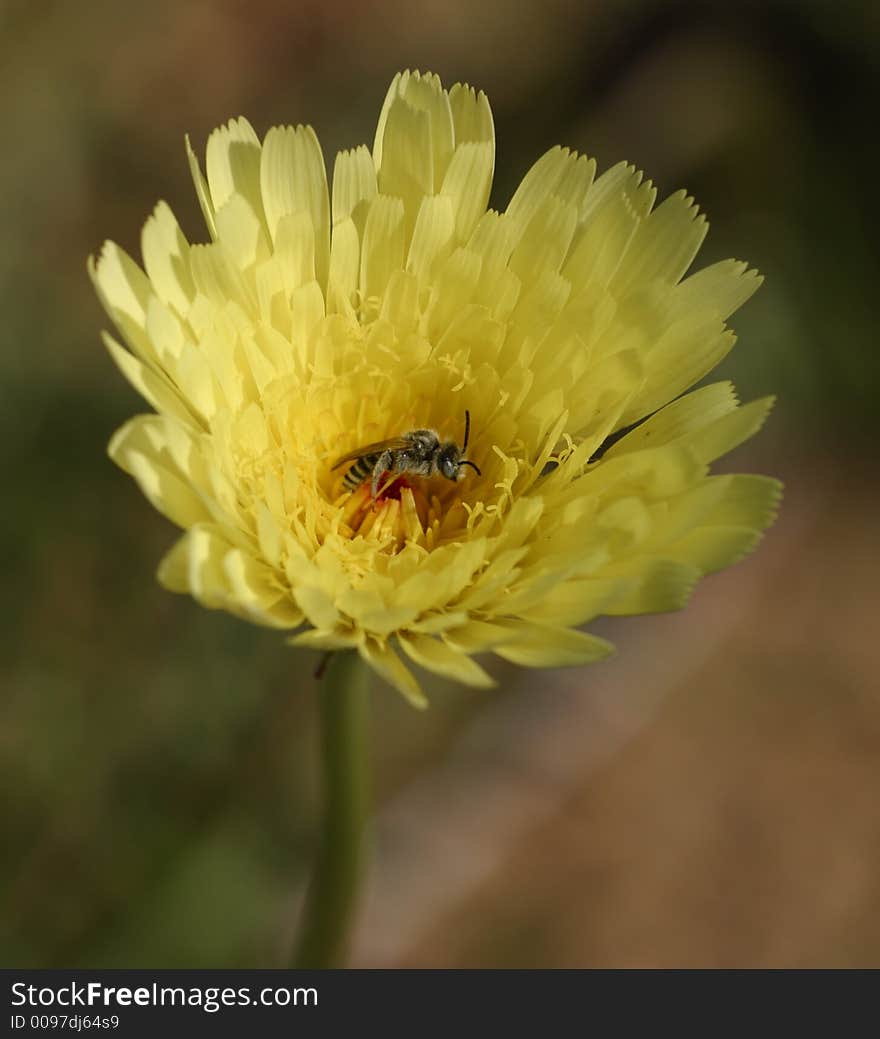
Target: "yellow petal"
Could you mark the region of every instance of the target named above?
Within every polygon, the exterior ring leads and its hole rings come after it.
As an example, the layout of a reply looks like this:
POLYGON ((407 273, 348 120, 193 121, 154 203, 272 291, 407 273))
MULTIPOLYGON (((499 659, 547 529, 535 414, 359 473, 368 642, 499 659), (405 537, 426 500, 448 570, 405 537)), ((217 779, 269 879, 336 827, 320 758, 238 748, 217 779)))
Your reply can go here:
POLYGON ((577 209, 573 204, 567 203, 554 196, 543 200, 537 207, 510 259, 510 268, 526 284, 537 279, 545 271, 558 272, 571 244, 577 223, 577 209))
POLYGON ((452 198, 441 196, 423 198, 416 222, 407 257, 406 270, 428 284, 435 264, 438 260, 442 261, 449 253, 455 230, 455 213, 452 198))
POLYGON ((216 228, 214 218, 214 209, 208 185, 201 171, 198 160, 192 148, 188 134, 185 141, 187 156, 191 174, 202 212, 211 237, 216 239, 216 228))
POLYGON ((686 605, 701 574, 701 570, 694 564, 667 558, 644 557, 627 560, 613 568, 616 574, 627 581, 628 587, 626 592, 606 605, 602 611, 610 615, 625 615, 672 611, 680 609, 686 605))
POLYGON ((154 365, 158 364, 154 347, 145 333, 146 312, 149 300, 153 293, 149 280, 144 273, 125 252, 113 242, 107 241, 103 246, 97 261, 90 257, 88 263, 88 271, 104 308, 124 336, 129 345, 141 358, 154 365))
POLYGON ((551 195, 558 195, 564 201, 574 201, 577 209, 587 199, 596 164, 566 148, 556 146, 542 156, 529 170, 518 187, 506 210, 506 214, 518 226, 520 235, 524 232, 539 209, 551 195))
POLYGON ((303 615, 294 605, 289 596, 282 591, 272 570, 252 555, 238 548, 231 548, 224 557, 222 565, 232 600, 254 620, 267 626, 282 628, 295 627, 302 623, 303 615))
POLYGON ((154 507, 178 526, 186 528, 198 523, 210 521, 213 517, 202 499, 189 485, 167 468, 159 464, 153 459, 134 451, 127 451, 123 456, 114 458, 135 479, 142 491, 154 507))
POLYGON ((381 299, 392 273, 403 268, 404 258, 404 209, 401 199, 379 195, 372 200, 365 226, 361 255, 360 288, 364 300, 381 299))
POLYGON ((566 580, 558 583, 544 594, 528 611, 521 611, 524 619, 560 627, 569 627, 582 624, 601 614, 613 612, 610 607, 628 594, 633 584, 632 579, 620 577, 566 580))
POLYGON ((353 220, 349 218, 334 225, 331 242, 330 265, 328 279, 327 312, 345 314, 354 317, 355 295, 358 289, 360 272, 360 243, 357 229, 353 220))
POLYGON ((491 188, 494 169, 494 143, 485 141, 465 143, 457 147, 445 175, 440 188, 442 195, 450 199, 453 205, 455 234, 457 241, 463 243, 468 239, 478 221, 486 211, 491 188))
POLYGON ((485 142, 491 144, 494 157, 495 139, 493 117, 487 96, 481 91, 477 92, 467 84, 457 83, 449 90, 449 103, 454 125, 454 138, 456 146, 468 142, 485 142))
POLYGON ((698 314, 677 321, 664 333, 645 357, 646 380, 644 388, 632 401, 621 419, 626 425, 655 410, 689 388, 717 365, 729 351, 735 342, 734 332, 725 329, 716 318, 698 314))
POLYGON ((669 547, 666 551, 670 557, 697 567, 704 574, 712 573, 738 562, 753 550, 762 536, 761 532, 748 527, 721 526, 700 527, 669 547))
POLYGON ((363 229, 370 202, 378 192, 375 166, 369 151, 364 145, 354 149, 338 153, 335 160, 332 187, 332 217, 334 229, 338 223, 351 219, 360 233, 363 229))
POLYGON ((496 655, 523 667, 561 667, 576 666, 601 660, 614 652, 614 646, 605 640, 591 634, 565 628, 555 628, 550 626, 512 621, 509 626, 516 634, 516 641, 494 648, 496 655))
POLYGON ((206 173, 214 211, 219 211, 235 194, 245 199, 256 216, 262 223, 263 215, 260 181, 261 149, 259 140, 250 123, 242 116, 216 129, 209 136, 206 149, 206 173))
POLYGON ((175 592, 191 594, 201 605, 214 609, 223 609, 261 625, 278 628, 291 628, 302 622, 302 616, 271 582, 268 569, 252 557, 230 545, 222 529, 209 525, 198 525, 189 530, 164 557, 159 567, 158 578, 163 587, 175 592))
POLYGON ((707 463, 712 461, 725 454, 756 433, 764 423, 775 401, 775 397, 765 397, 739 407, 733 411, 717 419, 700 432, 699 436, 694 438, 694 448, 700 458, 707 463))
POLYGON ((696 390, 669 404, 643 422, 606 451, 604 456, 606 460, 644 448, 651 448, 671 443, 692 432, 700 430, 737 407, 737 400, 733 385, 729 382, 719 382, 696 390))
POLYGON ((402 199, 406 213, 406 237, 410 234, 423 197, 439 190, 453 151, 453 121, 448 96, 436 75, 404 72, 395 77, 380 115, 373 152, 380 193, 402 199))
POLYGON ((364 640, 364 635, 360 631, 343 629, 326 631, 311 629, 291 637, 287 640, 289 644, 311 649, 331 651, 357 648, 364 640))
POLYGON ((609 285, 627 253, 643 214, 649 209, 655 193, 649 182, 643 182, 641 173, 621 162, 597 179, 587 194, 579 227, 569 256, 562 269, 563 275, 571 281, 577 292, 587 289, 594 290, 609 285))
POLYGON ((297 604, 311 624, 320 629, 333 629, 340 625, 342 618, 332 599, 325 590, 315 585, 310 586, 294 585, 293 590, 293 596, 297 604))
POLYGON ((622 295, 638 284, 645 285, 657 279, 668 286, 676 284, 691 264, 708 230, 708 223, 686 192, 681 190, 665 199, 639 226, 624 259, 612 282, 614 291, 622 295))
POLYGON ((102 333, 102 340, 111 356, 124 376, 141 396, 158 411, 173 415, 182 421, 192 425, 198 424, 200 420, 167 378, 146 366, 112 338, 108 333, 102 333))
POLYGON ((261 189, 267 225, 271 238, 275 242, 279 224, 283 217, 300 212, 308 213, 314 232, 315 268, 317 280, 325 287, 329 263, 330 233, 329 199, 326 171, 320 145, 312 128, 300 126, 295 129, 291 127, 273 127, 267 134, 262 148, 260 175, 261 189))
POLYGON ((405 653, 417 664, 434 673, 476 688, 490 688, 496 684, 494 680, 487 672, 468 656, 437 639, 422 635, 406 635, 400 637, 399 641, 405 653))
POLYGON ((724 260, 709 266, 693 274, 675 288, 675 305, 683 312, 693 309, 703 309, 708 310, 723 320, 745 303, 763 282, 763 278, 745 263, 732 260, 724 260))
POLYGON ((267 259, 269 251, 263 225, 250 204, 241 194, 231 194, 223 205, 218 207, 215 217, 218 237, 241 271, 267 259))
POLYGON ((428 702, 412 673, 405 667, 395 652, 388 646, 372 640, 368 640, 357 647, 363 659, 388 682, 396 689, 415 707, 422 709, 428 707, 428 702))
POLYGON ((189 244, 183 234, 171 210, 165 202, 159 202, 144 227, 141 238, 141 248, 146 272, 159 299, 173 308, 184 319, 189 310, 195 291, 189 267, 189 244))
POLYGON ((474 619, 469 619, 464 623, 444 633, 444 641, 453 649, 464 654, 472 654, 486 651, 515 640, 516 634, 508 627, 474 619))
POLYGON ((115 433, 108 446, 108 453, 115 463, 134 477, 155 507, 179 525, 184 527, 213 518, 210 484, 204 460, 191 430, 174 420, 157 416, 138 416, 127 423, 115 433))

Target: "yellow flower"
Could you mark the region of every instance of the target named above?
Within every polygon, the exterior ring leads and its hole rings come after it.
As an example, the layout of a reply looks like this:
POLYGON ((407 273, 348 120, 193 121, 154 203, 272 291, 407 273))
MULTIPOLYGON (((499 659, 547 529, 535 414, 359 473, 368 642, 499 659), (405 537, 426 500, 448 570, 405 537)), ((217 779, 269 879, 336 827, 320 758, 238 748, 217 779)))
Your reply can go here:
POLYGON ((779 494, 777 481, 755 475, 709 475, 709 464, 758 430, 772 402, 766 398, 741 407, 725 381, 682 395, 723 358, 735 340, 725 321, 757 288, 761 279, 743 263, 724 260, 683 279, 706 233, 706 221, 683 191, 654 208, 655 189, 623 162, 596 178, 594 161, 556 147, 532 166, 503 213, 487 210, 494 165, 494 125, 486 96, 460 84, 446 92, 434 75, 402 73, 393 80, 379 118, 372 154, 363 146, 336 155, 330 192, 318 139, 309 126, 271 128, 262 142, 243 117, 211 133, 204 177, 190 148, 188 160, 212 242, 192 246, 163 202, 142 229, 143 270, 112 242, 90 268, 99 296, 128 348, 104 336, 116 364, 157 413, 132 418, 111 440, 110 457, 134 477, 152 504, 185 531, 159 566, 162 585, 261 624, 300 631, 290 641, 315 648, 353 648, 415 704, 424 698, 405 661, 474 686, 489 686, 492 678, 471 657, 486 650, 523 666, 575 665, 605 657, 613 647, 576 627, 599 614, 629 614, 681 608, 699 578, 745 556, 771 521, 779 494), (472 420, 468 456, 480 469, 462 467, 459 480, 408 475, 371 498, 370 479, 349 492, 336 459, 367 444, 428 427, 462 446, 466 411, 472 420), (601 453, 609 435, 648 418, 601 453))

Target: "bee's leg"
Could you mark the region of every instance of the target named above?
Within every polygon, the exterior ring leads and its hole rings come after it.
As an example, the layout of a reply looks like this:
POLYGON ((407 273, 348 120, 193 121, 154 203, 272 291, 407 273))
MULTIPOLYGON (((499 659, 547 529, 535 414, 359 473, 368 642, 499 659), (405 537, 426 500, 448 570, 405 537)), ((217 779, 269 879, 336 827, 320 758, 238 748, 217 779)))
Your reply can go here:
POLYGON ((372 471, 371 492, 372 500, 376 499, 381 478, 384 472, 392 468, 394 455, 391 450, 385 449, 378 457, 372 471))

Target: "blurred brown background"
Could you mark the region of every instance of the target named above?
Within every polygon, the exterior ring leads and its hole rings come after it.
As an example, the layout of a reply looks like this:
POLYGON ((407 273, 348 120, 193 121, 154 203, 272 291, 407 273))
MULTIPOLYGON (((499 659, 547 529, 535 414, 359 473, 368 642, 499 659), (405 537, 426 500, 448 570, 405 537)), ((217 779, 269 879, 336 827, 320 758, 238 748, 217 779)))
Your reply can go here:
POLYGON ((865 2, 692 3, 465 0, 358 0, 31 3, 7 0, 0 9, 3 234, 0 238, 0 459, 3 463, 0 772, 3 787, 0 946, 4 966, 277 966, 284 962, 309 861, 315 816, 313 683, 282 639, 162 592, 153 571, 174 532, 104 456, 110 432, 142 406, 112 366, 97 338, 106 323, 85 276, 85 258, 109 236, 136 253, 142 222, 158 198, 168 199, 192 239, 204 235, 182 148, 186 131, 200 152, 212 127, 241 112, 263 133, 273 122, 312 122, 327 154, 371 138, 387 83, 398 68, 419 66, 488 91, 500 141, 494 204, 503 205, 531 161, 557 141, 596 156, 601 169, 624 157, 646 169, 664 194, 685 185, 706 209, 713 227, 699 262, 745 257, 767 274, 766 286, 734 321, 741 341, 720 374, 735 378, 744 399, 775 391, 781 400, 767 429, 726 465, 782 475, 788 487, 781 518, 753 559, 703 584, 685 613, 595 626, 620 644, 616 660, 584 670, 533 674, 497 667, 501 690, 487 695, 435 683, 432 711, 419 715, 383 686, 373 691, 378 850, 353 953, 359 966, 880 966, 880 665, 875 411, 880 375, 875 326, 878 138, 870 102, 880 50, 878 5, 865 2))

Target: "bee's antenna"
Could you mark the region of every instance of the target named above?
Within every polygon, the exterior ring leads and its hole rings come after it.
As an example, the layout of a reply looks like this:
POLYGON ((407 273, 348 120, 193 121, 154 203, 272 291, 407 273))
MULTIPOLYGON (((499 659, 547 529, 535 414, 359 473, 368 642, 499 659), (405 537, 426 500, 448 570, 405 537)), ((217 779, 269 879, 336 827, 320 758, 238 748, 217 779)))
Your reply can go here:
POLYGON ((464 467, 464 465, 469 466, 475 470, 478 475, 482 475, 481 471, 476 464, 469 460, 463 459, 465 460, 460 460, 459 465, 464 467))
POLYGON ((467 447, 469 438, 470 424, 470 419, 469 412, 466 408, 465 413, 465 434, 464 441, 462 449, 463 452, 467 450, 467 447))

